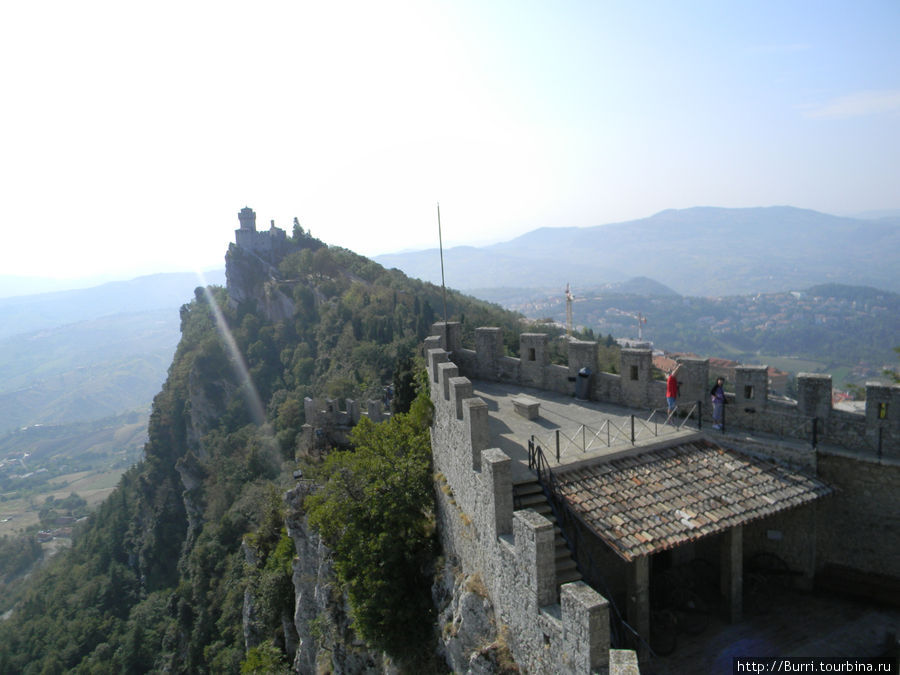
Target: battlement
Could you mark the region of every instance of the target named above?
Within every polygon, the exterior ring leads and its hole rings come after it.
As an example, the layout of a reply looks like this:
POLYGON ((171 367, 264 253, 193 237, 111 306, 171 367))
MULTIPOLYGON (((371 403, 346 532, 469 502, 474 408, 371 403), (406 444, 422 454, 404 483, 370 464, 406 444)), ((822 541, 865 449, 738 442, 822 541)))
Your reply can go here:
MULTIPOLYGON (((459 365, 450 361, 448 352, 439 346, 449 333, 426 341, 427 365, 434 411, 432 442, 435 469, 446 487, 438 492, 438 513, 446 552, 458 558, 465 574, 480 573, 500 620, 509 627, 510 647, 517 662, 529 672, 562 673, 590 673, 609 665, 609 620, 607 600, 581 581, 562 585, 557 596, 554 531, 551 521, 531 510, 513 511, 512 459, 499 449, 491 448, 487 403, 473 394, 472 381, 459 374, 459 365)), ((481 332, 483 343, 496 358, 491 363, 501 362, 494 332, 481 332)), ((535 349, 539 348, 542 340, 535 338, 535 349)))
MULTIPOLYGON (((475 350, 462 347, 460 324, 456 322, 437 322, 425 347, 430 359, 451 360, 457 370, 454 376, 465 376, 487 381, 514 383, 566 395, 575 395, 578 384, 580 397, 640 409, 663 409, 665 405, 665 382, 652 378, 651 349, 625 348, 620 350, 619 374, 600 372, 597 366, 597 343, 577 340, 568 342, 568 362, 566 366, 549 364, 548 335, 539 333, 523 333, 520 337, 519 358, 504 356, 502 330, 488 326, 475 330, 475 350), (580 377, 588 378, 587 383, 579 382, 580 377), (442 353, 431 354, 438 347, 442 353)), ((734 394, 727 394, 726 426, 817 444, 825 444, 863 455, 900 459, 900 385, 866 384, 866 409, 864 414, 835 409, 832 405, 832 381, 829 375, 800 373, 797 378, 799 395, 797 402, 769 397, 767 366, 746 365, 735 368, 734 394)), ((677 377, 680 389, 679 405, 685 412, 698 403, 703 424, 711 423, 709 359, 683 358, 677 377)), ((433 370, 434 382, 438 382, 438 370, 433 370)))
POLYGON ((305 424, 301 426, 302 431, 297 450, 300 455, 315 455, 332 446, 348 446, 350 442, 350 431, 364 416, 377 423, 390 417, 391 413, 385 410, 382 401, 369 399, 366 403, 365 411, 361 410, 360 402, 352 399, 344 399, 344 407, 342 411, 338 399, 314 399, 307 396, 304 400, 305 424))
POLYGON ((253 252, 264 257, 268 260, 275 253, 284 247, 287 241, 287 235, 285 231, 275 226, 274 219, 270 224, 270 229, 266 231, 258 231, 256 227, 256 213, 248 207, 244 207, 238 214, 240 226, 235 232, 235 243, 240 247, 253 252))

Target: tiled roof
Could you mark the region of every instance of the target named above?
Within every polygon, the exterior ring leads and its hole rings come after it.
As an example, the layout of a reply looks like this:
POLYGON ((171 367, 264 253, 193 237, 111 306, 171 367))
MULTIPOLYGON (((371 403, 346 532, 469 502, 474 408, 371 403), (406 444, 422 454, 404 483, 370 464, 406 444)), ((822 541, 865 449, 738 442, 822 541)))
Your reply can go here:
POLYGON ((624 559, 629 561, 809 502, 833 491, 828 485, 804 474, 769 462, 724 449, 705 439, 698 439, 680 445, 624 456, 601 463, 554 472, 559 491, 578 516, 624 559))

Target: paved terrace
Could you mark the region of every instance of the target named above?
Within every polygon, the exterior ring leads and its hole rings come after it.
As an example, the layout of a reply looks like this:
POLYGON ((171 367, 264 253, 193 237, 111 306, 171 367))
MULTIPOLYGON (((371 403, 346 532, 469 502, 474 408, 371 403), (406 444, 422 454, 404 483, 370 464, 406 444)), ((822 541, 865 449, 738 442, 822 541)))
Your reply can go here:
MULTIPOLYGON (((883 653, 900 628, 900 613, 895 609, 817 593, 805 593, 778 588, 759 609, 747 611, 744 621, 733 623, 713 612, 711 626, 699 636, 680 635, 676 652, 667 657, 653 656, 641 663, 641 671, 653 675, 731 672, 731 658, 735 656, 783 655, 802 656, 875 656, 883 653)), ((665 425, 665 411, 655 413, 571 397, 529 387, 472 380, 473 392, 488 404, 491 447, 498 447, 512 459, 512 481, 516 483, 532 480, 535 476, 528 468, 528 442, 533 436, 544 450, 546 458, 554 468, 569 469, 598 458, 634 454, 627 451, 678 440, 687 443, 697 440, 696 423, 692 420, 682 428, 683 419, 678 417, 675 425, 665 425), (538 415, 531 419, 516 410, 515 399, 520 400, 520 408, 530 400, 538 404, 538 415), (635 417, 635 442, 631 442, 631 415, 635 417), (556 458, 556 430, 560 432, 560 456, 556 458)), ((746 430, 737 430, 727 434, 732 440, 753 440, 746 430)), ((810 452, 806 443, 781 441, 799 453, 810 452)), ((751 434, 759 441, 766 442, 765 435, 751 434)))
POLYGON ((534 475, 528 468, 528 441, 533 437, 543 449, 548 462, 554 467, 616 454, 634 447, 645 446, 682 437, 687 438, 696 433, 694 419, 681 429, 683 418, 677 418, 674 424, 665 424, 665 411, 652 413, 599 402, 573 399, 573 397, 527 387, 472 380, 474 395, 483 399, 488 404, 491 447, 498 447, 512 459, 512 481, 518 483, 533 479, 534 475), (537 418, 529 419, 515 410, 514 399, 524 399, 539 403, 539 412, 537 418), (635 444, 631 443, 631 415, 636 417, 634 424, 635 444), (556 443, 557 429, 559 433, 560 457, 556 460, 556 443))

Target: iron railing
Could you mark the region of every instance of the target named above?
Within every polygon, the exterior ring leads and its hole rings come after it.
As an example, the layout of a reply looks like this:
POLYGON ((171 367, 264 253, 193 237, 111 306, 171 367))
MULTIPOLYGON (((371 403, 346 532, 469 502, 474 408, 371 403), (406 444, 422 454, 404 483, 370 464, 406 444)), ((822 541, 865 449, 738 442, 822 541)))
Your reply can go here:
POLYGON ((624 421, 606 417, 597 428, 583 424, 573 431, 556 429, 548 436, 534 435, 544 447, 551 448, 558 463, 563 455, 571 452, 583 454, 599 448, 611 448, 617 444, 628 444, 632 446, 641 438, 662 436, 682 430, 690 423, 695 424, 698 430, 702 428, 702 405, 698 400, 682 416, 675 414, 664 415, 662 409, 652 410, 646 420, 631 413, 624 421))

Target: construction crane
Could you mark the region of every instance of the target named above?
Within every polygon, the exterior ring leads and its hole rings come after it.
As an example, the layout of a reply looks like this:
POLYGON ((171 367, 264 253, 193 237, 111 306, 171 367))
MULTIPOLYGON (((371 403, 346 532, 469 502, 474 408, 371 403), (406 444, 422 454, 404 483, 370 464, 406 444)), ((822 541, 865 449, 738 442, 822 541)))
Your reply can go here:
POLYGON ((568 282, 565 290, 566 300, 566 321, 567 339, 572 340, 573 318, 573 309, 572 305, 574 297, 570 290, 568 282))

